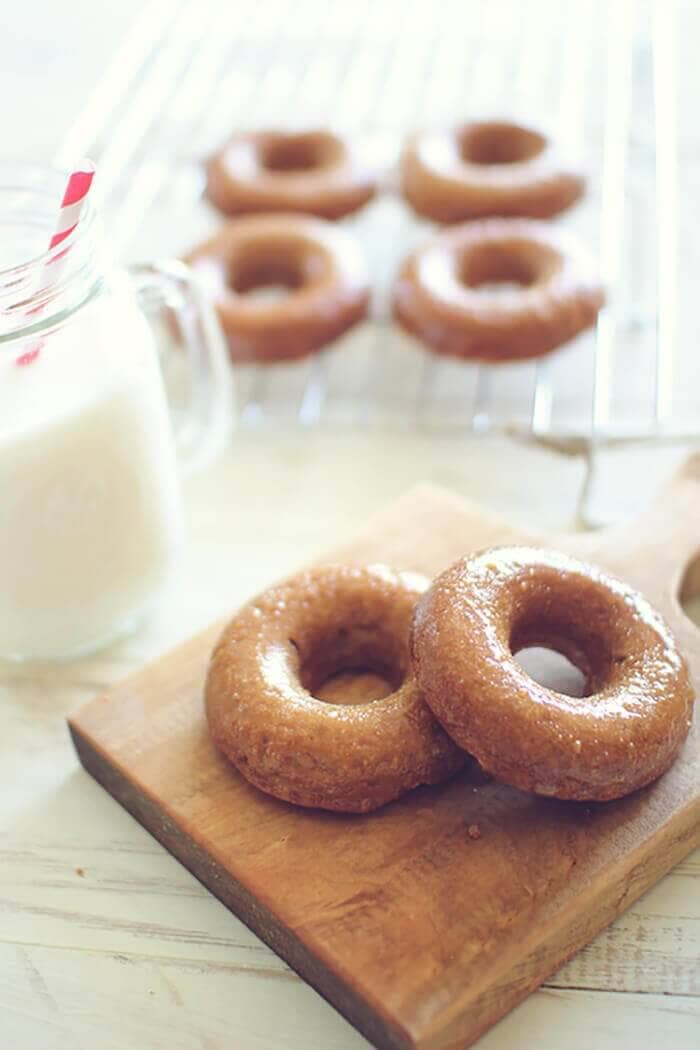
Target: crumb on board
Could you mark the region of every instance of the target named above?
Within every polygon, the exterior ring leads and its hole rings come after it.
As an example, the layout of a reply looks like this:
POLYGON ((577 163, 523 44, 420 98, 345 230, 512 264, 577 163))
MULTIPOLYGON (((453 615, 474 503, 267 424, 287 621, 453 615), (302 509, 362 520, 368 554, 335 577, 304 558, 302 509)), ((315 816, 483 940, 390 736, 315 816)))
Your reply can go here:
POLYGON ((468 828, 468 835, 471 839, 476 840, 481 838, 481 830, 479 824, 470 824, 468 828))
POLYGON ((75 870, 76 874, 80 877, 85 877, 85 872, 84 868, 79 866, 75 870))

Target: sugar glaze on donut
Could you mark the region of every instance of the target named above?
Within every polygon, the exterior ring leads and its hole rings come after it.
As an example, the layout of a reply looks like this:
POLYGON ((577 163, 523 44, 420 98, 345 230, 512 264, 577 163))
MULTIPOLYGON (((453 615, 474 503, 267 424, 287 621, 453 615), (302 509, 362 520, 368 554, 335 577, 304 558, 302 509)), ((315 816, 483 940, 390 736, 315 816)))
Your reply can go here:
POLYGON ((213 237, 190 252, 186 260, 194 269, 206 294, 214 301, 234 362, 267 362, 299 358, 312 353, 332 342, 364 317, 368 309, 370 293, 367 268, 360 247, 350 233, 336 225, 310 216, 285 214, 252 216, 227 221, 213 237), (264 285, 283 285, 288 293, 275 301, 260 300, 245 293, 264 285))
POLYGON ((408 256, 401 267, 393 289, 393 313, 401 325, 437 354, 496 362, 531 358, 549 353, 593 325, 604 300, 604 290, 593 274, 592 265, 577 245, 546 224, 528 220, 490 219, 448 228, 435 235, 408 256), (499 295, 482 286, 494 282, 510 282, 516 286, 499 295))
POLYGON ((349 812, 367 812, 419 785, 439 783, 461 768, 466 757, 439 726, 422 699, 411 669, 408 646, 409 630, 415 604, 428 582, 415 574, 395 572, 385 567, 322 566, 302 573, 260 595, 235 615, 224 631, 211 657, 205 693, 209 730, 217 746, 249 781, 269 794, 300 805, 349 812), (389 694, 373 701, 347 704, 325 702, 315 695, 321 683, 336 671, 353 668, 374 670, 391 684, 389 694))
POLYGON ((659 777, 671 765, 689 731, 694 696, 685 662, 667 625, 643 596, 609 574, 557 552, 515 547, 486 551, 460 560, 438 576, 417 606, 410 640, 415 674, 426 701, 451 737, 497 778, 519 788, 563 799, 608 800, 630 793, 659 777), (588 682, 587 696, 574 698, 541 686, 518 665, 513 654, 529 646, 545 646, 562 653, 583 672, 588 682))
POLYGON ((401 184, 404 197, 419 215, 439 223, 452 223, 492 216, 514 216, 547 219, 573 205, 584 193, 586 178, 549 136, 539 130, 503 120, 469 122, 449 131, 418 133, 405 147, 401 162, 401 184))
POLYGON ((299 132, 269 131, 242 132, 233 136, 207 163, 207 197, 226 215, 279 211, 292 211, 310 214, 329 219, 338 219, 359 209, 372 198, 376 190, 376 174, 360 157, 358 149, 347 139, 325 129, 299 132))

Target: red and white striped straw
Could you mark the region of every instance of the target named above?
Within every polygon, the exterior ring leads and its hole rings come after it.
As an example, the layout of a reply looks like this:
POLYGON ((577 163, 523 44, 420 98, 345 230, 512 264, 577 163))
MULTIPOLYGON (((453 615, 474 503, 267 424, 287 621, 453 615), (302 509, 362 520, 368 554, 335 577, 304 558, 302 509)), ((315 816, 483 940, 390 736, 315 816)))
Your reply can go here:
MULTIPOLYGON (((49 250, 57 246, 69 236, 78 225, 95 173, 95 164, 87 158, 70 174, 65 188, 54 231, 49 242, 49 250)), ((51 257, 44 266, 44 272, 39 284, 39 291, 51 281, 55 279, 57 272, 56 265, 61 265, 68 250, 51 257)), ((15 360, 18 365, 27 365, 36 359, 44 342, 40 340, 15 360)), ((40 312, 43 307, 39 306, 29 311, 30 314, 40 312)))
POLYGON ((64 240, 77 226, 89 191, 95 174, 95 164, 87 159, 69 175, 62 200, 54 233, 51 238, 48 248, 53 248, 64 240))

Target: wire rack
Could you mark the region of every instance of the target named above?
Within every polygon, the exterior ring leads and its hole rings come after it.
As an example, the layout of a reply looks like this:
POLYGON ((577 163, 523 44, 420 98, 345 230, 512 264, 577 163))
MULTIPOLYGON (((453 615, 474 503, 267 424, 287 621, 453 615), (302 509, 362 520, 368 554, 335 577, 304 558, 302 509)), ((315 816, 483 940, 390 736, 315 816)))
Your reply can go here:
POLYGON ((575 4, 538 0, 368 0, 252 0, 224 4, 208 0, 148 0, 63 145, 59 162, 86 151, 99 160, 101 200, 118 253, 131 259, 180 253, 213 230, 221 220, 203 200, 202 160, 236 128, 333 126, 359 139, 386 170, 386 193, 346 224, 365 245, 376 293, 370 318, 328 350, 302 363, 236 369, 240 425, 345 423, 459 428, 469 431, 506 430, 571 451, 587 451, 601 443, 695 432, 690 404, 684 417, 683 391, 700 377, 680 365, 676 345, 676 137, 672 6, 619 0, 580 0, 575 4), (414 218, 393 190, 395 165, 403 135, 414 127, 444 125, 469 115, 512 115, 543 124, 578 151, 591 176, 586 201, 558 221, 591 248, 610 293, 595 330, 542 361, 492 367, 435 357, 393 326, 387 315, 388 290, 402 256, 431 231, 429 225, 414 218))

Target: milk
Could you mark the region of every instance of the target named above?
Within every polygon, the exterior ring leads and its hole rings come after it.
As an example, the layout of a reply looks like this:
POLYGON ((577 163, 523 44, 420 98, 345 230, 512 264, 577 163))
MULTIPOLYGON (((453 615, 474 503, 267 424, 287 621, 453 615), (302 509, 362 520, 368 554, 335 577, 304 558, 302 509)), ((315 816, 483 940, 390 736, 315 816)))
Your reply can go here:
POLYGON ((48 334, 36 360, 18 367, 16 346, 0 346, 0 657, 63 659, 118 635, 145 612, 168 578, 181 544, 181 507, 173 439, 151 332, 128 291, 125 287, 82 308, 60 331, 48 334))

